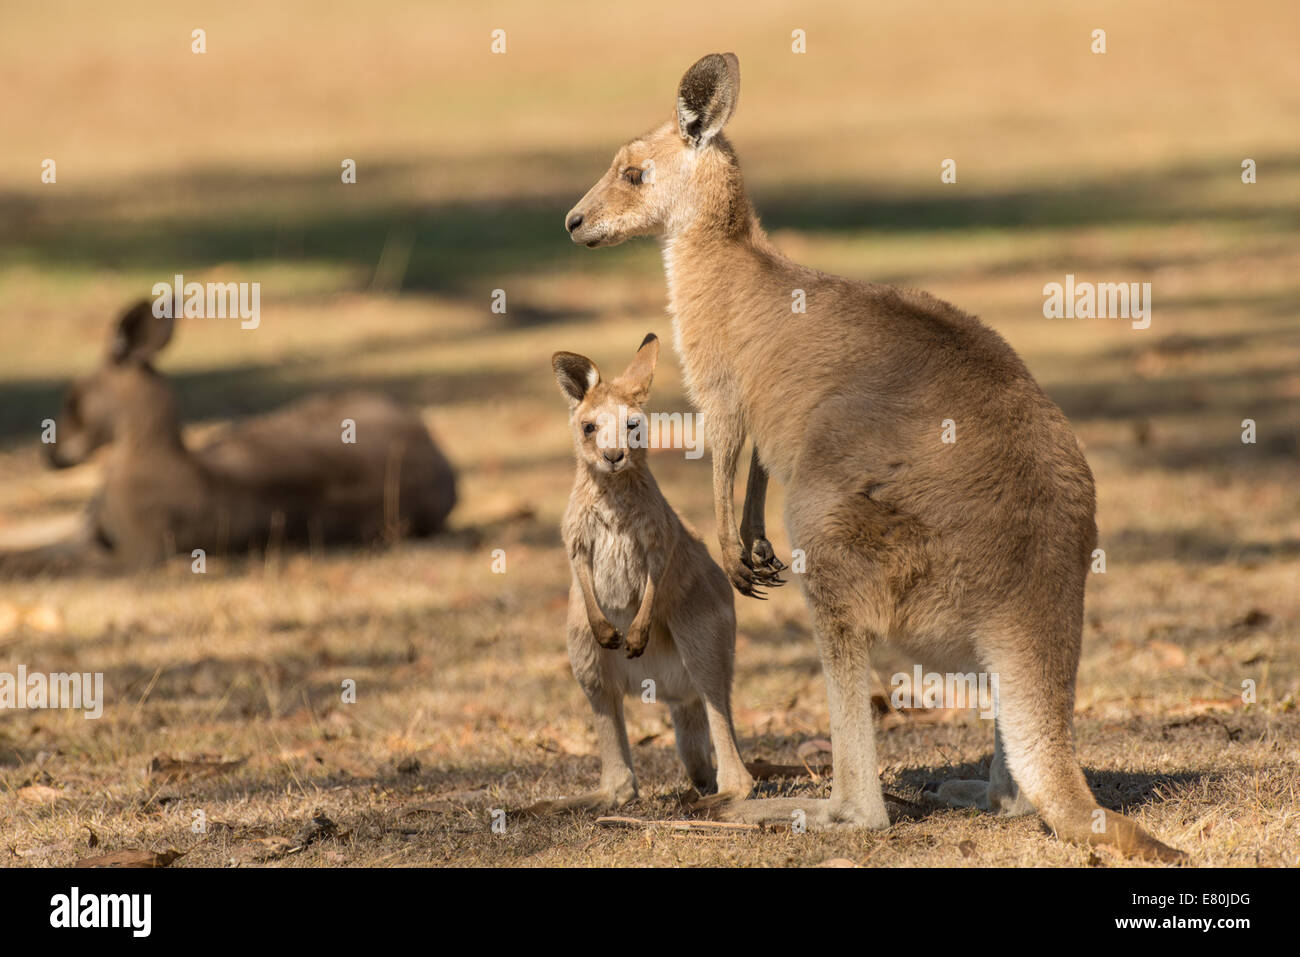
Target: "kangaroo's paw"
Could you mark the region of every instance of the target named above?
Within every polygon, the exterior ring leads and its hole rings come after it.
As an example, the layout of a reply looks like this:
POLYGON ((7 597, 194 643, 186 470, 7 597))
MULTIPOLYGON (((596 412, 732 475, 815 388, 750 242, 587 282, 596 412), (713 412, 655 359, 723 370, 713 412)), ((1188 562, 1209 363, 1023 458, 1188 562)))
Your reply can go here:
POLYGON ((638 657, 644 653, 650 639, 650 627, 640 628, 634 624, 627 633, 626 640, 626 654, 629 659, 638 657))
POLYGON ((787 582, 778 576, 787 566, 777 558, 769 541, 760 537, 753 542, 748 556, 744 556, 744 563, 753 573, 758 583, 773 587, 777 587, 787 582))
POLYGON ((755 584, 771 587, 778 587, 786 583, 786 580, 779 577, 779 573, 787 567, 777 558, 770 543, 764 537, 755 540, 747 553, 742 552, 742 564, 750 573, 755 584))
POLYGON ((617 649, 622 645, 623 636, 609 622, 603 622, 592 627, 593 634, 598 644, 605 649, 617 649))

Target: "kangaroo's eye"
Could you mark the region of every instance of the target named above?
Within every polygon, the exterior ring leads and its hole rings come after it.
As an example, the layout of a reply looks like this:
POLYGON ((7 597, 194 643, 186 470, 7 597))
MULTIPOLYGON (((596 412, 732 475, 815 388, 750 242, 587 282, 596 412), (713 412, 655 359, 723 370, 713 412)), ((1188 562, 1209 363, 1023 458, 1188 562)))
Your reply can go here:
POLYGON ((590 435, 595 432, 596 428, 595 424, 590 422, 584 424, 583 431, 585 435, 590 435))
POLYGON ((640 425, 640 420, 633 418, 627 421, 627 426, 629 431, 635 431, 640 425))
POLYGON ((643 172, 640 168, 630 167, 624 171, 623 176, 628 182, 634 185, 642 185, 643 172))

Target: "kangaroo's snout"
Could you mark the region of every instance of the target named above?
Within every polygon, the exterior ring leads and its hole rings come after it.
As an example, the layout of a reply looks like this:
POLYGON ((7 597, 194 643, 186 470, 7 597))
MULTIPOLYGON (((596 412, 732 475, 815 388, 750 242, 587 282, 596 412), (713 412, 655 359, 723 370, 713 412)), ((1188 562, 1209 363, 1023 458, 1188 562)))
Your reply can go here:
POLYGON ((565 222, 566 229, 574 243, 584 245, 591 248, 601 244, 601 237, 598 233, 594 232, 590 217, 581 210, 582 202, 567 214, 565 222))
POLYGON ((620 464, 625 459, 625 452, 621 449, 616 450, 608 450, 603 453, 604 457, 611 465, 616 466, 620 464))

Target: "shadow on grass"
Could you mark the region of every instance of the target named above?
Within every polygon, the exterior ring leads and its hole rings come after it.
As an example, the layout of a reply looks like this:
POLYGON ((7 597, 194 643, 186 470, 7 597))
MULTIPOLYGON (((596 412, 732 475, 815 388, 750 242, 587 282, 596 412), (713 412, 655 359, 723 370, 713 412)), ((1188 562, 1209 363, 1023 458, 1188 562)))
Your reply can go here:
MULTIPOLYGON (((563 215, 590 185, 581 175, 594 167, 587 151, 380 164, 367 168, 364 185, 345 189, 325 170, 308 169, 281 174, 203 169, 171 178, 143 177, 102 192, 41 201, 22 193, 0 194, 0 259, 59 269, 127 269, 166 276, 223 264, 299 261, 376 271, 387 246, 406 267, 379 271, 402 289, 479 295, 486 281, 557 267, 581 268, 562 227, 563 215), (500 195, 469 200, 418 201, 421 181, 476 168, 475 181, 506 184, 500 195), (538 192, 529 185, 539 170, 550 171, 549 182, 572 184, 538 192), (173 212, 141 218, 123 212, 136 206, 173 212)), ((1258 231, 1288 232, 1300 224, 1300 206, 1280 201, 1267 205, 1205 205, 1199 198, 1234 171, 1238 161, 1223 159, 1057 185, 958 193, 943 191, 884 196, 842 183, 756 191, 756 204, 768 228, 818 232, 938 232, 997 229, 1052 229, 1230 220, 1258 231)), ((1276 176, 1300 170, 1299 155, 1260 159, 1276 176)))

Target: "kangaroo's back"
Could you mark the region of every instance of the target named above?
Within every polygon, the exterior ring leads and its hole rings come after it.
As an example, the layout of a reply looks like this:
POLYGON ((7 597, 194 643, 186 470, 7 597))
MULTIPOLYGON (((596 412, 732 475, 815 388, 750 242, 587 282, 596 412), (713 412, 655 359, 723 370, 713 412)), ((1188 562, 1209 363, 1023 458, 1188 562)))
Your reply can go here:
POLYGON ((173 387, 152 367, 152 359, 171 339, 175 319, 155 316, 148 301, 130 308, 115 325, 104 366, 69 388, 49 453, 52 464, 63 468, 86 460, 99 446, 110 445, 103 485, 91 508, 91 536, 128 564, 149 564, 174 551, 230 552, 279 543, 365 543, 433 533, 442 527, 456 500, 454 472, 415 411, 387 397, 364 392, 312 397, 267 415, 244 420, 194 452, 184 443, 173 387))

